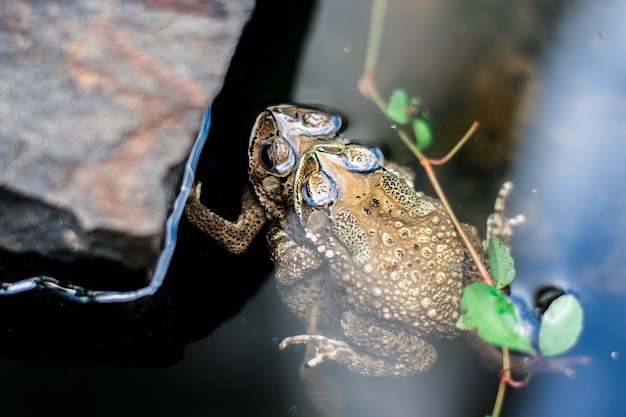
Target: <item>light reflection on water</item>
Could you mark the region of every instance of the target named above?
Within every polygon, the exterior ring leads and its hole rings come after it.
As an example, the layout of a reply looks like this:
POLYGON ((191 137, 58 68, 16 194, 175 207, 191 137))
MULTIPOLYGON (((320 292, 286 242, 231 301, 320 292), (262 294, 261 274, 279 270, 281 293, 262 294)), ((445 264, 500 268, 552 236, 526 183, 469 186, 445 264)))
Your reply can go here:
POLYGON ((626 389, 623 358, 611 356, 612 351, 623 353, 626 343, 626 197, 623 189, 626 178, 626 58, 626 31, 621 18, 626 12, 626 2, 608 0, 603 2, 583 3, 566 14, 546 66, 541 92, 530 104, 537 118, 522 137, 523 150, 511 173, 521 194, 529 197, 514 207, 529 214, 529 224, 522 228, 517 244, 521 251, 518 268, 523 279, 523 290, 530 294, 537 286, 550 282, 575 292, 580 298, 586 313, 584 333, 579 344, 571 354, 592 356, 593 364, 581 370, 573 381, 554 377, 537 379, 512 403, 509 415, 569 415, 619 415, 626 409, 621 393, 626 389), (528 190, 538 190, 533 196, 528 190))

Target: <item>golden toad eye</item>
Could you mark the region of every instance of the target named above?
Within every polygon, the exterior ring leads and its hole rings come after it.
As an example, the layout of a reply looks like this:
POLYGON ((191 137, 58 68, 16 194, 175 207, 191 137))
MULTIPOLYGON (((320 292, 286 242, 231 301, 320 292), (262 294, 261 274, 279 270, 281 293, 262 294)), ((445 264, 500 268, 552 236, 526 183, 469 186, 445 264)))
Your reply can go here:
POLYGON ((304 126, 309 127, 318 127, 323 124, 328 122, 329 120, 328 118, 323 116, 319 113, 304 113, 301 119, 304 126))
POLYGON ((342 123, 341 117, 322 112, 312 111, 303 113, 300 118, 301 124, 307 133, 314 136, 319 136, 332 135, 336 133, 341 129, 342 123))
POLYGON ((290 144, 286 140, 281 137, 275 137, 260 144, 260 163, 270 172, 280 175, 284 175, 292 171, 296 161, 295 153, 290 144))
POLYGON ((280 136, 295 143, 301 140, 302 135, 311 136, 320 139, 328 139, 336 135, 342 127, 342 120, 339 116, 307 108, 298 108, 290 107, 285 109, 275 109, 272 113, 276 123, 280 136))
POLYGON ((379 157, 380 151, 375 153, 374 149, 370 149, 362 147, 347 147, 342 150, 342 154, 344 165, 349 169, 356 172, 368 172, 377 169, 379 166, 379 157))
POLYGON ((308 206, 315 207, 321 207, 333 203, 338 197, 338 190, 334 181, 328 176, 321 171, 313 171, 304 181, 302 187, 302 195, 303 199, 308 206))

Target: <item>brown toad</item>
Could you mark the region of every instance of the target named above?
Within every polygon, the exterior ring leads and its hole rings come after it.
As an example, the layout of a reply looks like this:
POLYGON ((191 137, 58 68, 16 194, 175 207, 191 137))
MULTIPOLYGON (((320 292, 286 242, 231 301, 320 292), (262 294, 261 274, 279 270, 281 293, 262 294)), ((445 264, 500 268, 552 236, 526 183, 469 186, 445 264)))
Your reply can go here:
MULTIPOLYGON (((424 339, 451 338, 459 335, 455 324, 458 317, 461 294, 467 284, 478 279, 478 274, 440 201, 413 190, 404 170, 383 161, 381 153, 360 145, 346 143, 337 133, 340 123, 339 119, 325 113, 285 106, 270 107, 258 117, 250 139, 250 177, 258 202, 249 191, 244 193, 242 214, 235 224, 214 214, 199 202, 199 185, 190 197, 186 210, 187 218, 233 253, 244 251, 266 221, 270 221, 267 237, 271 258, 275 264, 278 289, 286 305, 306 323, 309 334, 285 338, 280 347, 301 343, 307 344, 307 366, 314 366, 326 360, 336 361, 354 371, 366 375, 409 375, 427 370, 436 360, 436 350, 424 339)), ((465 231, 482 254, 480 243, 474 227, 463 225, 465 231)))
MULTIPOLYGON (((424 338, 452 338, 460 333, 455 325, 458 318, 461 295, 465 286, 479 277, 449 217, 440 201, 413 190, 404 178, 382 165, 379 154, 364 146, 323 144, 312 147, 303 155, 294 179, 295 201, 294 208, 309 240, 329 267, 331 292, 343 310, 341 325, 345 337, 335 340, 321 335, 304 335, 287 338, 281 343, 281 347, 296 343, 309 343, 316 347, 317 353, 307 364, 313 366, 325 360, 334 360, 357 372, 368 375, 405 375, 426 371, 436 361, 436 350, 424 338)), ((464 225, 465 230, 477 248, 481 246, 474 228, 464 225)))

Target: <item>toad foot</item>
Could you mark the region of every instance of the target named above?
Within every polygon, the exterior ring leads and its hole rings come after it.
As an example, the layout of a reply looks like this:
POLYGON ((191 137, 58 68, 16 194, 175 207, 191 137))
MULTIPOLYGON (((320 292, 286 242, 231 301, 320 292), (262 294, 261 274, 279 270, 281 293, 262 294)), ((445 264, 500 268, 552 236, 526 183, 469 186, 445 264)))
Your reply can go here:
POLYGON ((332 339, 321 335, 298 335, 285 338, 279 345, 280 350, 284 349, 288 346, 295 344, 312 344, 315 348, 315 356, 306 362, 305 367, 309 368, 314 367, 326 360, 337 361, 341 354, 353 354, 353 349, 346 343, 336 339, 332 339))

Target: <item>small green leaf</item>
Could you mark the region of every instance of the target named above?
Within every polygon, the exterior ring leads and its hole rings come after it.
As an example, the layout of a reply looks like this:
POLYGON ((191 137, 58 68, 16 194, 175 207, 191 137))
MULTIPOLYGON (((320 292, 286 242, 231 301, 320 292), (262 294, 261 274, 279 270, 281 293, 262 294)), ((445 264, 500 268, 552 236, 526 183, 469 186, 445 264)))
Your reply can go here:
POLYGON ((405 90, 401 89, 396 89, 392 92, 387 108, 387 115, 395 122, 399 124, 405 124, 409 122, 409 117, 407 113, 408 102, 409 102, 408 94, 405 90))
POLYGON ((421 106, 422 104, 422 99, 419 97, 411 97, 410 102, 411 105, 414 106, 421 106))
POLYGON ((502 294, 493 286, 481 282, 470 284, 464 291, 461 302, 461 309, 465 311, 457 323, 457 327, 463 330, 477 330, 479 336, 484 340, 494 345, 501 346, 514 350, 534 354, 533 349, 515 308, 506 296, 502 294))
POLYGON ((505 287, 511 283, 515 276, 515 272, 514 261, 510 254, 509 248, 496 236, 492 235, 489 239, 489 256, 491 268, 491 273, 497 288, 500 289, 505 287))
POLYGON ((413 130, 417 141, 417 147, 419 150, 423 150, 431 144, 433 136, 431 126, 429 122, 422 118, 415 118, 412 123, 413 130))
POLYGON ((583 310, 577 298, 572 295, 563 295, 554 300, 545 312, 541 321, 538 338, 540 352, 544 356, 557 356, 567 351, 573 347, 579 339, 583 326, 583 310))

